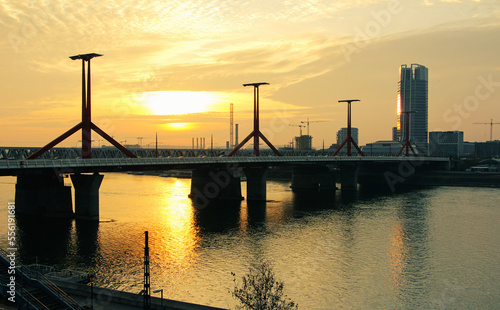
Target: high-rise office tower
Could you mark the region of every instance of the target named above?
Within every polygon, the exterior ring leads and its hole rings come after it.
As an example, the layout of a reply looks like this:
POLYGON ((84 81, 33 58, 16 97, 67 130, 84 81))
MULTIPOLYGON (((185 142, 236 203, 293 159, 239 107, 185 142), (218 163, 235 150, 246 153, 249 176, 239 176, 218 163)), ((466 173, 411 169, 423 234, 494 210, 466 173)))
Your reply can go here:
POLYGON ((428 68, 418 64, 411 64, 411 66, 401 65, 399 73, 400 79, 398 86, 397 119, 397 129, 399 141, 404 142, 406 138, 406 124, 407 116, 405 112, 409 112, 409 137, 411 144, 415 145, 419 153, 423 155, 427 155, 428 141, 428 68))

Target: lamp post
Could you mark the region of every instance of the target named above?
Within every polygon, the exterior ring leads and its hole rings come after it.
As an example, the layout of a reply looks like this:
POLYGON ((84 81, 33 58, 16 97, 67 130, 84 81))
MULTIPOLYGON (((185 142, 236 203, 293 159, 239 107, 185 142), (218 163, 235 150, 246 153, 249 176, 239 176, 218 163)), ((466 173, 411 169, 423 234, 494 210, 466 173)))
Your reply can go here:
POLYGON ((159 309, 163 310, 163 289, 157 289, 159 290, 154 290, 153 293, 161 293, 161 308, 159 309))

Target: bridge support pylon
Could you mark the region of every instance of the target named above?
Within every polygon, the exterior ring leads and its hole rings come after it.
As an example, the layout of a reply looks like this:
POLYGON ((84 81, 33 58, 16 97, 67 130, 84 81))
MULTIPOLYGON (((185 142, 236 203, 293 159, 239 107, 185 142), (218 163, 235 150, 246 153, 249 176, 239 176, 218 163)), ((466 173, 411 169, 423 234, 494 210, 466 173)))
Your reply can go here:
POLYGON ((241 201, 243 198, 241 194, 241 185, 240 178, 234 175, 235 170, 228 168, 206 168, 196 169, 192 171, 191 186, 191 191, 189 196, 192 200, 194 206, 198 209, 203 209, 215 200, 236 201, 241 201))
POLYGON ((357 190, 358 188, 358 178, 359 166, 356 164, 345 164, 339 167, 340 171, 340 176, 341 190, 344 191, 348 191, 357 190))
POLYGON ((43 171, 36 173, 24 173, 17 176, 16 190, 15 195, 16 215, 37 216, 59 218, 71 218, 73 215, 71 191, 71 186, 65 186, 63 177, 52 171, 48 172, 43 171))
POLYGON ((268 172, 268 167, 248 167, 243 169, 247 179, 247 201, 266 201, 267 196, 266 183, 266 179, 268 172))
POLYGON ((98 172, 91 175, 85 174, 74 174, 70 176, 75 189, 75 218, 78 219, 97 221, 99 220, 99 189, 103 179, 104 175, 100 175, 98 172))
POLYGON ((293 167, 291 188, 294 193, 317 191, 336 191, 335 177, 334 173, 328 167, 324 166, 302 165, 293 167))

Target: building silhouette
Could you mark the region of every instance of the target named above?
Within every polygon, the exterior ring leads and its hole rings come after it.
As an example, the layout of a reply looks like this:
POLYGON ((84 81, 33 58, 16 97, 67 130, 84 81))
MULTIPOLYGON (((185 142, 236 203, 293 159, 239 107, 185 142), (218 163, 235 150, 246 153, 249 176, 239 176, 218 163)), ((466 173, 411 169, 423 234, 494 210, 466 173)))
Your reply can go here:
POLYGON ((475 153, 478 158, 500 158, 500 143, 499 139, 494 141, 478 142, 475 143, 475 153))
POLYGON ((312 136, 308 135, 300 135, 302 136, 295 137, 295 145, 297 150, 312 150, 312 136))
MULTIPOLYGON (((337 144, 340 145, 347 137, 347 128, 344 127, 337 131, 337 144)), ((358 142, 358 128, 352 127, 351 128, 351 135, 356 144, 360 144, 358 142)))
POLYGON ((429 133, 429 156, 436 157, 448 157, 459 158, 464 156, 464 135, 463 131, 434 131, 429 133))
POLYGON ((388 140, 381 140, 376 142, 368 143, 362 147, 362 150, 365 155, 372 156, 393 156, 398 153, 402 146, 398 141, 388 140))
POLYGON ((407 116, 405 112, 409 112, 409 136, 410 142, 416 146, 419 154, 427 154, 428 144, 428 68, 418 64, 411 64, 411 66, 401 65, 399 73, 400 79, 398 85, 397 120, 397 134, 399 142, 404 142, 406 138, 406 126, 407 116))

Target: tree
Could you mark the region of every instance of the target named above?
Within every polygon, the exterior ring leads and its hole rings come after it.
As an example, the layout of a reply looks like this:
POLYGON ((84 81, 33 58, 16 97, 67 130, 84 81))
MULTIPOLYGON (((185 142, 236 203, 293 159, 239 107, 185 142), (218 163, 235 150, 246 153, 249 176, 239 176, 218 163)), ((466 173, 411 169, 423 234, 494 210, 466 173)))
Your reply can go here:
POLYGON ((234 298, 238 299, 242 305, 241 309, 256 310, 283 310, 298 309, 298 306, 283 293, 283 282, 277 281, 272 268, 269 263, 265 262, 259 265, 255 265, 250 268, 249 273, 242 277, 242 286, 240 287, 237 282, 235 273, 231 273, 233 277, 234 288, 231 292, 234 298))

